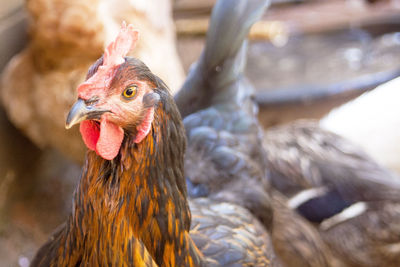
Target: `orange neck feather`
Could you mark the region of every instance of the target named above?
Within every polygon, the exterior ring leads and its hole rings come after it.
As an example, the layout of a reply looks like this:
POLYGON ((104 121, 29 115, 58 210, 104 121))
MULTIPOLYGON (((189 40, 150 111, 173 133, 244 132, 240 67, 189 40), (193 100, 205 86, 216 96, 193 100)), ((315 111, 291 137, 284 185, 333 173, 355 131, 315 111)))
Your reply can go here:
POLYGON ((92 151, 88 151, 83 174, 75 198, 75 208, 72 216, 71 227, 76 228, 81 233, 90 249, 98 247, 97 253, 103 252, 108 261, 125 257, 132 253, 120 248, 139 241, 145 246, 141 250, 147 250, 156 263, 161 266, 202 266, 202 256, 189 236, 190 220, 191 216, 188 204, 183 169, 183 158, 185 147, 185 136, 179 113, 164 112, 163 107, 167 103, 161 102, 155 112, 153 124, 149 133, 139 144, 135 144, 134 137, 126 136, 121 147, 119 155, 112 161, 104 160, 92 151))

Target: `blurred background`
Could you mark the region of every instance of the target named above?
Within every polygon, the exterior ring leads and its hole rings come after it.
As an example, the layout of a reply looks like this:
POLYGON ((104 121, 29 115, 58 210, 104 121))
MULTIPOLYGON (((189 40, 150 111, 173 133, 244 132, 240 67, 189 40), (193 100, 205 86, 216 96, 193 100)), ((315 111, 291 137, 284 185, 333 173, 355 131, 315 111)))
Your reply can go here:
MULTIPOLYGON (((204 45, 210 12, 215 0, 196 1, 192 0, 95 0, 83 1, 42 0, 12 1, 0 0, 0 67, 2 72, 0 96, 0 266, 28 266, 38 246, 44 242, 55 227, 64 221, 71 205, 71 196, 79 175, 85 149, 77 129, 64 131, 65 116, 76 97, 75 92, 76 86, 83 81, 88 68, 102 53, 103 48, 116 34, 122 20, 135 24, 141 33, 141 39, 133 55, 141 59, 170 86, 172 92, 178 91, 190 66, 199 56, 204 45)), ((321 119, 321 125, 343 135, 362 146, 370 155, 390 169, 400 172, 400 160, 392 155, 400 155, 400 130, 399 105, 389 101, 400 97, 400 82, 396 80, 386 83, 400 76, 400 0, 273 0, 263 19, 254 25, 249 37, 250 41, 246 74, 256 88, 255 97, 260 106, 259 119, 265 128, 303 118, 321 119), (345 103, 377 87, 376 95, 370 94, 341 107, 345 103), (382 134, 392 134, 386 138, 382 134)))

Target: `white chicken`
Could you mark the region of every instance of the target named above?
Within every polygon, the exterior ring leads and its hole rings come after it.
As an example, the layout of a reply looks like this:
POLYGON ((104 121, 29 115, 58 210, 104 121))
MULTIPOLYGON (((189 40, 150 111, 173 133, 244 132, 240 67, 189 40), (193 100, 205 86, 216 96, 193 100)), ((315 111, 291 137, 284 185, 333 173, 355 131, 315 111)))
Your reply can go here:
POLYGON ((400 173, 400 78, 397 78, 379 86, 372 91, 365 93, 357 98, 333 110, 320 120, 320 125, 324 128, 342 136, 361 146, 371 157, 386 167, 400 173))

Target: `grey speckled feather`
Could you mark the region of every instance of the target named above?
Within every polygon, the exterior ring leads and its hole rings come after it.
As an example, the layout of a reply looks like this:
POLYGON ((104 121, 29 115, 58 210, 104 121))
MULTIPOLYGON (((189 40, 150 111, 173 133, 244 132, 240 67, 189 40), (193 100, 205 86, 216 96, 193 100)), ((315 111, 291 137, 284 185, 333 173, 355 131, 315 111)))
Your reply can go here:
POLYGON ((226 267, 231 266, 252 266, 256 267, 279 266, 274 254, 270 238, 262 225, 244 208, 224 202, 217 202, 204 198, 198 198, 190 202, 190 206, 193 214, 190 235, 198 247, 207 259, 211 267, 214 261, 218 263, 217 265, 226 267), (267 259, 265 255, 271 255, 267 259))

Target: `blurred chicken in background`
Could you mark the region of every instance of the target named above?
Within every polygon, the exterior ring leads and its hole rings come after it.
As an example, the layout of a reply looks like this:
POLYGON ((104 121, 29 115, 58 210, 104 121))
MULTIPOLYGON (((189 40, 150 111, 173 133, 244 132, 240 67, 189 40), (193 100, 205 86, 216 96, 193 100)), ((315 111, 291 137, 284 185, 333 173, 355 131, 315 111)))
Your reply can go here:
POLYGON ((320 124, 324 128, 342 136, 361 146, 372 158, 386 167, 400 173, 400 106, 399 102, 400 98, 400 78, 395 79, 380 86, 370 92, 365 93, 357 98, 335 109, 321 119, 320 124))

